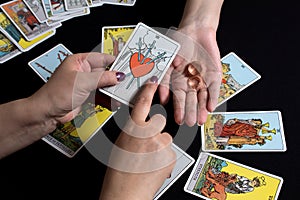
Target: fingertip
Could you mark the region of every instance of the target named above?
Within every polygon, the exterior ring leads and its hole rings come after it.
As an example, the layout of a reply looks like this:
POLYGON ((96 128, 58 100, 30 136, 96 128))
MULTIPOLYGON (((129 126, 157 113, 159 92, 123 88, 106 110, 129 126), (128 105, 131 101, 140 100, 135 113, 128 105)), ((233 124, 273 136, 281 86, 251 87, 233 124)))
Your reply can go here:
POLYGON ((158 83, 158 77, 157 76, 153 76, 150 78, 150 82, 154 83, 158 83))

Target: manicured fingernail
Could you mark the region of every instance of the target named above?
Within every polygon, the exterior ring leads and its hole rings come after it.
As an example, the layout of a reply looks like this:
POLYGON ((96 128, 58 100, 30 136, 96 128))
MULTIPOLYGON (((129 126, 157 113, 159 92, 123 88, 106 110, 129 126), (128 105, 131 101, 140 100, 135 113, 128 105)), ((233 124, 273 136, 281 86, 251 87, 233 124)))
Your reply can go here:
POLYGON ((116 72, 116 77, 119 82, 120 82, 124 80, 126 76, 123 72, 116 72))
POLYGON ((157 76, 152 76, 150 79, 151 82, 156 83, 158 82, 158 80, 157 76))

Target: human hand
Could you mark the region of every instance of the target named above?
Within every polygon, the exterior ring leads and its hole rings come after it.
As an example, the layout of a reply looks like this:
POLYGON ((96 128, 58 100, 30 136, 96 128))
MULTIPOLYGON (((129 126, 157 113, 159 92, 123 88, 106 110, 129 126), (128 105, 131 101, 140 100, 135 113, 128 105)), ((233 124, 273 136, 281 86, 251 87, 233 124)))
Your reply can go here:
POLYGON ((47 116, 55 119, 57 122, 62 124, 73 119, 80 111, 82 105, 89 97, 92 91, 105 86, 114 85, 125 78, 125 74, 114 71, 105 71, 105 67, 113 62, 115 58, 109 55, 93 52, 89 53, 80 53, 71 55, 67 57, 55 71, 46 84, 30 97, 38 105, 43 105, 43 108, 38 108, 44 110, 47 116))
POLYGON ((143 87, 135 100, 134 106, 129 119, 116 141, 112 151, 108 168, 105 177, 100 198, 102 200, 115 200, 120 199, 124 200, 128 199, 133 200, 152 200, 157 192, 164 182, 166 178, 170 177, 173 168, 176 160, 176 153, 171 149, 172 137, 167 133, 161 133, 161 132, 165 125, 166 121, 164 117, 160 115, 155 115, 146 121, 150 110, 152 100, 158 84, 152 82, 148 82, 143 87))
POLYGON ((222 70, 220 59, 220 54, 216 39, 216 34, 223 0, 214 1, 206 0, 187 0, 181 20, 179 25, 177 31, 170 31, 169 35, 181 44, 181 48, 171 67, 163 80, 159 91, 161 103, 164 104, 169 100, 169 84, 172 83, 172 88, 174 100, 174 113, 175 121, 179 124, 183 124, 184 122, 189 126, 193 126, 196 122, 201 125, 206 121, 208 112, 212 112, 215 108, 217 104, 221 82, 222 70), (204 80, 207 90, 202 87, 201 91, 197 90, 190 90, 187 84, 187 78, 185 74, 184 75, 186 68, 191 62, 199 73, 199 77, 204 80))
POLYGON ((219 51, 213 31, 204 28, 195 30, 186 28, 182 28, 175 31, 170 31, 170 36, 176 40, 181 44, 181 49, 163 79, 159 88, 160 99, 162 104, 166 104, 168 101, 170 93, 169 85, 171 83, 173 95, 174 109, 174 115, 175 121, 179 124, 185 123, 189 126, 193 126, 195 123, 202 125, 206 120, 208 112, 212 112, 215 108, 218 102, 219 93, 222 75, 221 64, 219 51), (200 89, 193 88, 188 84, 187 67, 193 66, 199 74, 202 81, 203 87, 200 89))

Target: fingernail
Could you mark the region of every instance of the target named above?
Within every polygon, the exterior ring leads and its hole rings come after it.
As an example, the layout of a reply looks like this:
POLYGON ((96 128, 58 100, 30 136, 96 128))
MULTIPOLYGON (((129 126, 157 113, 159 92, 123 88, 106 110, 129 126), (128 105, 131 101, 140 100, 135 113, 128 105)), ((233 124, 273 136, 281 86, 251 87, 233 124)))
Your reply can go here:
POLYGON ((171 173, 170 175, 166 178, 171 178, 171 173))
POLYGON ((120 82, 124 80, 126 76, 123 72, 116 72, 116 77, 119 82, 120 82))
POLYGON ((150 79, 151 82, 156 83, 158 82, 158 80, 157 76, 152 76, 150 79))

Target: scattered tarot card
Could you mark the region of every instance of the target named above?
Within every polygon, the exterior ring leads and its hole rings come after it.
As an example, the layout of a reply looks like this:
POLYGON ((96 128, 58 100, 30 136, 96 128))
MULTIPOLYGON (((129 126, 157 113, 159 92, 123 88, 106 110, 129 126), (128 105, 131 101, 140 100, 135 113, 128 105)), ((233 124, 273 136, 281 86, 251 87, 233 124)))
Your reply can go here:
POLYGON ((47 82, 48 80, 55 70, 63 61, 67 56, 72 54, 70 50, 68 50, 63 44, 59 44, 54 47, 36 58, 30 61, 28 64, 40 77, 43 81, 47 82))
POLYGON ((2 29, 0 29, 0 63, 3 63, 9 60, 22 53, 6 35, 2 32, 2 29))
POLYGON ((234 53, 232 52, 224 56, 221 60, 222 64, 222 68, 223 74, 222 81, 220 89, 220 93, 217 106, 221 105, 222 104, 243 90, 261 78, 261 76, 239 57, 234 53))
POLYGON ((201 126, 202 144, 202 151, 212 151, 229 152, 256 151, 260 152, 267 151, 281 152, 286 151, 286 144, 283 127, 281 112, 276 110, 274 111, 228 112, 217 112, 208 114, 207 122, 201 126))
POLYGON ((43 7, 42 0, 23 0, 23 1, 28 7, 32 12, 35 17, 37 18, 40 23, 46 22, 47 21, 47 17, 46 15, 43 7))
MULTIPOLYGON (((51 133, 42 138, 46 142, 68 157, 73 157, 92 137, 115 113, 109 109, 103 106, 92 103, 83 104, 81 112, 72 120, 58 127, 51 133)), ((50 78, 54 71, 63 61, 67 56, 73 54, 64 45, 59 44, 54 47, 27 64, 46 82, 50 78)))
POLYGON ((17 28, 12 24, 10 20, 4 13, 0 11, 0 29, 4 32, 5 32, 8 38, 23 52, 29 51, 31 49, 42 42, 54 35, 55 35, 56 31, 55 29, 43 34, 35 39, 29 41, 25 39, 17 28))
POLYGON ((115 56, 117 56, 124 46, 136 26, 137 25, 128 25, 124 26, 106 26, 102 27, 102 35, 101 52, 115 56))
POLYGON ((172 149, 176 152, 177 158, 176 163, 172 171, 171 177, 165 180, 164 184, 162 186, 157 192, 154 197, 154 200, 157 200, 172 184, 176 182, 176 181, 186 170, 190 168, 191 165, 195 162, 194 158, 193 158, 180 148, 176 145, 173 142, 172 147, 172 149))
POLYGON ((159 84, 176 55, 181 45, 166 36, 142 23, 138 23, 127 42, 118 55, 110 70, 114 70, 122 72, 126 74, 125 80, 115 86, 107 87, 99 90, 102 92, 124 104, 131 106, 133 106, 134 97, 139 88, 149 79, 153 76, 157 76, 159 84))
POLYGON ((78 1, 70 0, 64 0, 64 3, 66 10, 72 10, 77 9, 88 8, 88 4, 87 0, 76 0, 78 1))
POLYGON ((135 4, 136 0, 101 0, 99 1, 103 4, 111 4, 125 6, 133 6, 135 4))
POLYGON ((49 31, 57 28, 57 26, 50 26, 46 23, 40 23, 36 17, 33 14, 26 4, 21 0, 13 0, 6 3, 2 4, 1 3, 1 8, 6 15, 20 32, 26 39, 26 40, 30 41, 44 34, 49 31))
POLYGON ((207 200, 212 200, 214 199, 223 200, 244 199, 242 200, 265 199, 270 199, 275 200, 278 198, 283 182, 282 178, 241 164, 206 152, 201 152, 193 169, 184 187, 184 191, 207 200))

